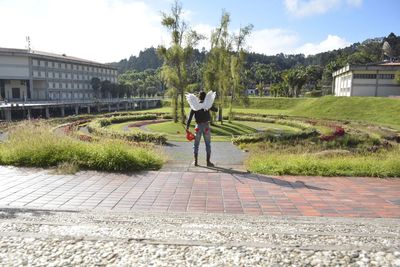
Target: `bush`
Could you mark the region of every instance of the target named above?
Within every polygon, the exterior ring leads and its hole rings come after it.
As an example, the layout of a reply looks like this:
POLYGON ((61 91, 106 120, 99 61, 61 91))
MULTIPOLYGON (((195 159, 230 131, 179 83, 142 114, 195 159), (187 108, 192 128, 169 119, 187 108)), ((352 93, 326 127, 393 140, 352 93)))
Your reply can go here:
POLYGON ((307 138, 318 135, 319 133, 314 128, 310 128, 300 132, 290 133, 277 134, 273 132, 266 131, 266 132, 248 135, 238 136, 240 137, 235 137, 231 139, 232 143, 236 145, 247 144, 251 143, 264 142, 270 141, 271 142, 290 140, 306 139, 307 138))
POLYGON ((98 119, 99 123, 100 123, 101 127, 104 127, 113 124, 117 123, 121 123, 129 121, 149 120, 153 120, 157 119, 157 115, 150 114, 146 114, 144 115, 137 115, 119 116, 115 116, 104 119, 98 119))
POLYGON ((234 120, 239 121, 251 121, 258 122, 275 123, 276 121, 276 119, 263 117, 253 116, 236 116, 235 114, 234 119, 234 120))
POLYGON ((163 160, 150 146, 144 147, 139 147, 131 145, 119 140, 105 140, 90 143, 84 142, 65 136, 58 136, 52 132, 49 126, 43 123, 26 123, 13 128, 9 133, 9 139, 0 145, 0 164, 9 165, 35 167, 51 167, 66 163, 76 164, 81 168, 108 171, 135 171, 153 169, 158 169, 162 166, 163 160))

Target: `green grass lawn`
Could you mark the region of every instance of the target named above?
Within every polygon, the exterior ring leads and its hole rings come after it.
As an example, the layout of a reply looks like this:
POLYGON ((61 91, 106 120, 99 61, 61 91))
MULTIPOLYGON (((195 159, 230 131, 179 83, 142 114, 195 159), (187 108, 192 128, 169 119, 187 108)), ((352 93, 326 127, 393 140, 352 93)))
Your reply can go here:
MULTIPOLYGON (((400 130, 400 99, 379 97, 341 97, 327 96, 318 98, 284 98, 262 97, 253 97, 249 99, 249 106, 244 106, 238 104, 234 106, 234 112, 253 114, 282 115, 315 118, 358 121, 376 124, 389 126, 400 130)), ((167 112, 172 111, 170 106, 160 109, 160 111, 167 112)), ((224 108, 224 115, 227 115, 228 108, 224 108)), ((186 112, 188 113, 188 107, 186 112)))
POLYGON ((400 99, 377 97, 341 97, 327 96, 319 98, 272 98, 268 97, 262 98, 250 98, 250 107, 246 108, 239 105, 235 107, 234 111, 243 113, 281 115, 298 116, 327 119, 359 121, 389 126, 400 130, 400 99))

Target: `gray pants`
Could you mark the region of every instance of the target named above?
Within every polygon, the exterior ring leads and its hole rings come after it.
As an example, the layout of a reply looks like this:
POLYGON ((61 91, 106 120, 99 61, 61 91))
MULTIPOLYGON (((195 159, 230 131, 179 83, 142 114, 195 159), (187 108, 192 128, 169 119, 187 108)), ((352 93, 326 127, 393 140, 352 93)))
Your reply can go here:
POLYGON ((194 150, 194 154, 198 154, 199 146, 202 135, 204 138, 206 149, 207 154, 210 154, 211 152, 211 129, 208 121, 204 123, 202 123, 196 124, 195 129, 195 140, 193 148, 194 150))

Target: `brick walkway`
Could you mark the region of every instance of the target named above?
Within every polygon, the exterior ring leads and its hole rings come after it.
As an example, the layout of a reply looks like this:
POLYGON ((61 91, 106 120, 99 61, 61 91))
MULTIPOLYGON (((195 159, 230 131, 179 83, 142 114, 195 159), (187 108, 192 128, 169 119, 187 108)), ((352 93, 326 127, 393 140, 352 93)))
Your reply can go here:
POLYGON ((185 212, 206 213, 221 213, 279 215, 322 216, 361 217, 387 217, 400 218, 400 179, 352 178, 290 177, 273 177, 240 173, 208 172, 172 172, 162 171, 128 175, 91 172, 81 172, 76 175, 52 175, 48 171, 5 167, 0 167, 0 207, 18 207, 52 209, 68 209, 79 210, 92 209, 122 211, 185 212))

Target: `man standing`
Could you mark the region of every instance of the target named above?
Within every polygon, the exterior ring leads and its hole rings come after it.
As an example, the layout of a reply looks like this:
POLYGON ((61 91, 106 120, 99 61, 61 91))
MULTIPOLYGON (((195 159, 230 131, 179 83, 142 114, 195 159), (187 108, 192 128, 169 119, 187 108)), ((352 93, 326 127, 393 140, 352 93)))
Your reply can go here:
POLYGON ((210 91, 207 95, 203 90, 199 95, 199 99, 192 94, 187 94, 186 97, 188 101, 191 108, 190 114, 186 125, 186 129, 188 132, 193 115, 195 118, 196 123, 195 130, 195 140, 193 148, 194 150, 194 165, 198 167, 198 153, 199 145, 202 135, 204 138, 206 148, 207 158, 207 166, 212 167, 215 165, 210 161, 211 153, 211 136, 210 121, 211 119, 210 110, 215 112, 219 110, 213 106, 213 104, 215 97, 215 92, 210 91))

